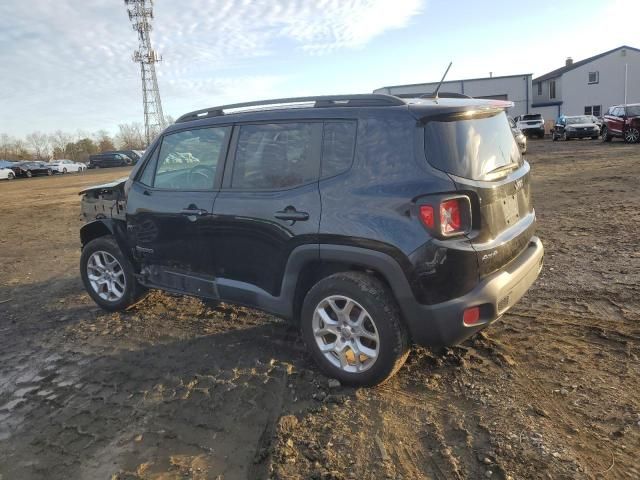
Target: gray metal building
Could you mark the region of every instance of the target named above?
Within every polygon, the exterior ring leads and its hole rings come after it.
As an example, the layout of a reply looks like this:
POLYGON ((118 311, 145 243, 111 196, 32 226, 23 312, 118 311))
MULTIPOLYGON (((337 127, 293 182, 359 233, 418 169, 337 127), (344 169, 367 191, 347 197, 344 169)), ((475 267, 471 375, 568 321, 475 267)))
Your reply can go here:
MULTIPOLYGON (((465 94, 477 98, 508 100, 514 103, 514 107, 510 109, 509 113, 512 117, 531 112, 532 94, 532 74, 518 74, 520 75, 498 76, 458 80, 445 81, 439 91, 465 94)), ((439 82, 391 86, 375 89, 374 93, 384 93, 394 95, 402 95, 411 94, 417 96, 433 92, 439 82)))

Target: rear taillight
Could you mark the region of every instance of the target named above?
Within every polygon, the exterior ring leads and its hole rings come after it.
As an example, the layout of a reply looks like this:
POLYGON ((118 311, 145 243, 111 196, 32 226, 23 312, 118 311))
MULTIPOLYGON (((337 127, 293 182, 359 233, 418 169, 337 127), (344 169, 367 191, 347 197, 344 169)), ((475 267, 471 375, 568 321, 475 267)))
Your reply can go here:
POLYGON ((469 231, 471 224, 471 210, 469 197, 463 196, 451 198, 441 198, 432 203, 420 204, 419 211, 420 218, 423 224, 437 236, 442 237, 449 237, 469 231))
POLYGON ((441 232, 446 235, 457 233, 462 231, 461 208, 460 199, 453 199, 445 201, 440 204, 440 218, 441 232))

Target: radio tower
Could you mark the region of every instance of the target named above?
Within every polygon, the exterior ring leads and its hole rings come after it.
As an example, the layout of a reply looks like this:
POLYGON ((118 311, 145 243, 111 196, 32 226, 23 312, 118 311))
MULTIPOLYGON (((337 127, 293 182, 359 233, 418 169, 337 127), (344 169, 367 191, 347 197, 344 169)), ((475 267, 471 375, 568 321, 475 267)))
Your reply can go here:
POLYGON ((163 59, 152 47, 150 36, 152 28, 153 11, 152 0, 124 0, 133 29, 138 32, 139 45, 137 50, 133 52, 133 61, 140 63, 142 83, 145 131, 145 137, 148 147, 156 135, 165 127, 165 121, 163 113, 155 69, 155 64, 163 59))

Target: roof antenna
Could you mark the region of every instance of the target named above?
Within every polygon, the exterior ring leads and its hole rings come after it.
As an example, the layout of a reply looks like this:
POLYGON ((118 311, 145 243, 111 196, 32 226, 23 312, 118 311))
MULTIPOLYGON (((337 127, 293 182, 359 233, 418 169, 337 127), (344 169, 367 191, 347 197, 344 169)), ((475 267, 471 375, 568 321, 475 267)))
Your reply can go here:
POLYGON ((452 65, 452 62, 450 62, 441 80, 437 86, 433 94, 435 100, 437 101, 438 99, 438 94, 441 87, 452 65))

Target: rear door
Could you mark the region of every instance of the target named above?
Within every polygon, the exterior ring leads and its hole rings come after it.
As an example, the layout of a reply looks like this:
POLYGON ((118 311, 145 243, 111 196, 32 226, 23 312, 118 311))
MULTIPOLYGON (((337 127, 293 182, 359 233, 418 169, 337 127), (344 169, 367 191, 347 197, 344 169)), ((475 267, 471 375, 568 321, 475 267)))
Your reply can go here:
MULTIPOLYGON (((144 264, 168 271, 202 275, 211 277, 213 273, 206 270, 207 260, 211 253, 208 247, 214 202, 218 189, 232 127, 223 126, 185 130, 166 134, 137 176, 128 194, 127 207, 127 222, 130 243, 144 264)), ((161 275, 154 281, 159 284, 166 280, 161 275)))
POLYGON ((459 191, 470 197, 472 206, 472 230, 468 236, 477 254, 481 277, 492 273, 517 256, 528 244, 535 228, 535 215, 531 201, 529 166, 523 159, 512 135, 504 111, 465 120, 455 117, 441 121, 430 121, 425 127, 425 151, 429 162, 435 167, 448 173, 459 191))
POLYGON ((310 121, 288 121, 275 123, 258 123, 237 125, 234 129, 231 151, 224 175, 223 186, 215 202, 212 241, 213 262, 211 266, 217 278, 226 279, 227 289, 220 287, 221 298, 243 302, 243 298, 236 297, 256 288, 275 296, 279 295, 286 263, 292 250, 300 245, 317 242, 320 217, 320 197, 318 185, 322 123, 310 121))

